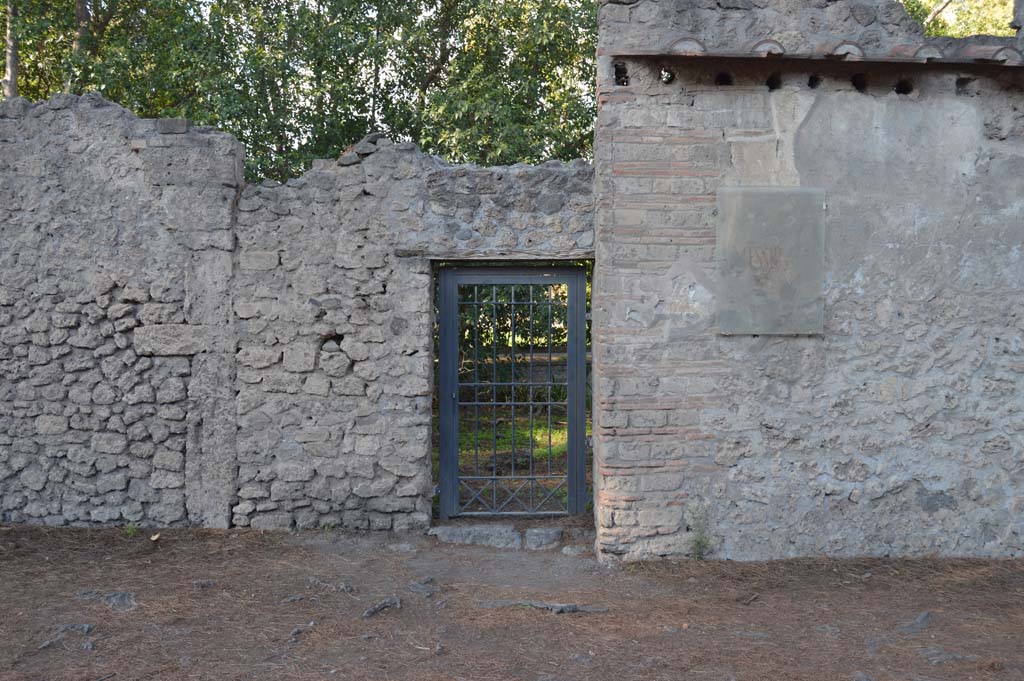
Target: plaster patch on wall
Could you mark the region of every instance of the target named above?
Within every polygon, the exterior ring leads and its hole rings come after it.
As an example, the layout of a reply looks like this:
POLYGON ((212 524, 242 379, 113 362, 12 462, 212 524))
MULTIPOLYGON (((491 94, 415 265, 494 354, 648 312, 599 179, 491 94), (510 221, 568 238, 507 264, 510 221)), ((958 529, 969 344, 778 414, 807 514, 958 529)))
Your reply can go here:
POLYGON ((823 325, 824 233, 824 211, 825 193, 823 189, 768 187, 720 188, 718 195, 719 219, 716 256, 720 286, 716 302, 716 317, 719 331, 724 334, 808 335, 821 333, 823 325))
POLYGON ((727 135, 732 163, 723 180, 723 185, 772 186, 800 186, 801 182, 796 162, 795 138, 796 133, 808 118, 820 97, 815 92, 792 87, 785 87, 766 95, 766 103, 770 112, 772 129, 768 135, 741 131, 727 135))

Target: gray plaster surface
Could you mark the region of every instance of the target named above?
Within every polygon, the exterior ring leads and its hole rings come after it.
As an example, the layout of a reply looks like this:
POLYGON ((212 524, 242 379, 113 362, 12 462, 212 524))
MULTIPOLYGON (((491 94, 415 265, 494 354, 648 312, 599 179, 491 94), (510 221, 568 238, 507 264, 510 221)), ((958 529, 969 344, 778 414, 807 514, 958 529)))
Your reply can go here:
MULTIPOLYGON (((1024 448, 1024 325, 1024 202, 1024 105, 1020 69, 915 68, 902 65, 699 60, 671 62, 633 57, 625 62, 629 85, 617 84, 614 69, 599 67, 597 178, 600 195, 594 292, 596 513, 600 554, 629 560, 691 555, 707 546, 711 556, 741 560, 816 555, 931 555, 1018 556, 1024 554, 1024 481, 1019 474, 1024 448), (715 198, 721 189, 754 185, 826 190, 822 334, 811 337, 718 334, 715 312, 723 297, 737 296, 718 276, 720 211, 715 198)), ((780 14, 831 16, 818 32, 837 37, 858 37, 848 3, 777 3, 722 12, 650 1, 603 5, 602 45, 644 38, 652 44, 687 21, 703 40, 738 52, 751 29, 785 40, 780 14)), ((879 7, 876 20, 899 41, 913 37, 913 29, 879 7)))

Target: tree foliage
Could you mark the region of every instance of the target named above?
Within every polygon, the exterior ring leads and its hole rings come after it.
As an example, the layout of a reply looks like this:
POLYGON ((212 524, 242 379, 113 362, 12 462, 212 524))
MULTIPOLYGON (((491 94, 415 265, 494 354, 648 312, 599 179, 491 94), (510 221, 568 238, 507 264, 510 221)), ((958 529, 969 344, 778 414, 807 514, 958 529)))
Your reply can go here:
POLYGON ((982 34, 1008 36, 1014 35, 1010 25, 1013 13, 1013 0, 901 0, 910 15, 925 26, 926 33, 931 36, 940 36, 963 37, 982 34), (931 21, 927 22, 936 10, 940 10, 931 21))
MULTIPOLYGON (((13 25, 20 42, 20 94, 36 101, 66 90, 77 93, 95 89, 144 117, 181 116, 231 132, 247 145, 249 179, 292 177, 314 158, 332 157, 370 131, 381 130, 395 139, 417 141, 425 150, 458 161, 497 164, 590 156, 596 107, 593 94, 597 0, 13 0, 21 11, 13 25)), ((936 9, 946 6, 926 27, 930 35, 1008 34, 1013 0, 902 0, 912 15, 923 23, 936 9)), ((0 24, 7 26, 6 5, 0 3, 0 24)))
POLYGON ((595 48, 596 20, 589 4, 576 2, 547 2, 531 0, 504 0, 476 13, 463 22, 460 45, 449 66, 448 86, 430 95, 424 114, 422 138, 429 146, 454 159, 498 163, 511 159, 534 162, 550 158, 570 158, 589 148, 593 129, 593 52, 595 48))
POLYGON ((596 31, 596 0, 18 0, 20 11, 15 30, 21 40, 20 94, 36 101, 65 90, 78 93, 94 89, 143 116, 181 116, 231 132, 247 145, 249 179, 290 177, 303 169, 313 158, 334 156, 368 132, 378 129, 397 139, 415 140, 428 151, 462 162, 501 163, 585 157, 590 154, 595 106, 592 93, 596 31), (87 11, 89 20, 80 26, 75 13, 79 2, 87 11))

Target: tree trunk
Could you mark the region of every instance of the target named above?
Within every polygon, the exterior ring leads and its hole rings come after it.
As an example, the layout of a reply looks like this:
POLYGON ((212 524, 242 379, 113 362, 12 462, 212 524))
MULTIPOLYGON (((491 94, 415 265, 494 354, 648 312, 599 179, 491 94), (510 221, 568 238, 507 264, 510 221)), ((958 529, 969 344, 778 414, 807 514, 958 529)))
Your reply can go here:
POLYGON ((936 7, 927 17, 922 25, 926 28, 952 3, 952 0, 946 0, 936 7))
POLYGON ((75 13, 76 31, 73 43, 72 50, 73 55, 77 56, 81 54, 82 48, 88 33, 90 18, 90 13, 88 5, 88 0, 75 0, 75 13))
POLYGON ((380 126, 377 123, 378 92, 381 68, 380 47, 380 16, 381 10, 378 2, 375 19, 374 34, 374 46, 372 51, 373 67, 371 98, 370 124, 367 132, 373 132, 379 130, 380 126))
POLYGON ((88 35, 91 17, 88 4, 88 0, 75 0, 75 20, 76 26, 75 37, 72 46, 72 62, 65 83, 65 92, 71 92, 74 79, 74 74, 80 63, 85 42, 88 35))
POLYGON ((1020 32, 1024 27, 1024 0, 1015 0, 1014 7, 1014 19, 1010 26, 1020 32))
POLYGON ((6 6, 7 10, 5 77, 3 81, 3 94, 5 98, 18 97, 18 71, 19 65, 18 42, 14 26, 18 16, 17 11, 16 0, 7 0, 6 6))

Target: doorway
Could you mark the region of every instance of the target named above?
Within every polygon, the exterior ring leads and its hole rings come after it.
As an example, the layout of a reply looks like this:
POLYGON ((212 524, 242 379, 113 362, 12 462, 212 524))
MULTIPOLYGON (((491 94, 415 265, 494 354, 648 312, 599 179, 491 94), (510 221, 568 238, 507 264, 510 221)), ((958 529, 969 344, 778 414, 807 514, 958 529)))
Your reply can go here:
POLYGON ((587 279, 585 266, 519 267, 491 266, 455 266, 439 270, 439 361, 440 517, 573 515, 585 511, 588 501, 586 477, 587 450, 587 279))

